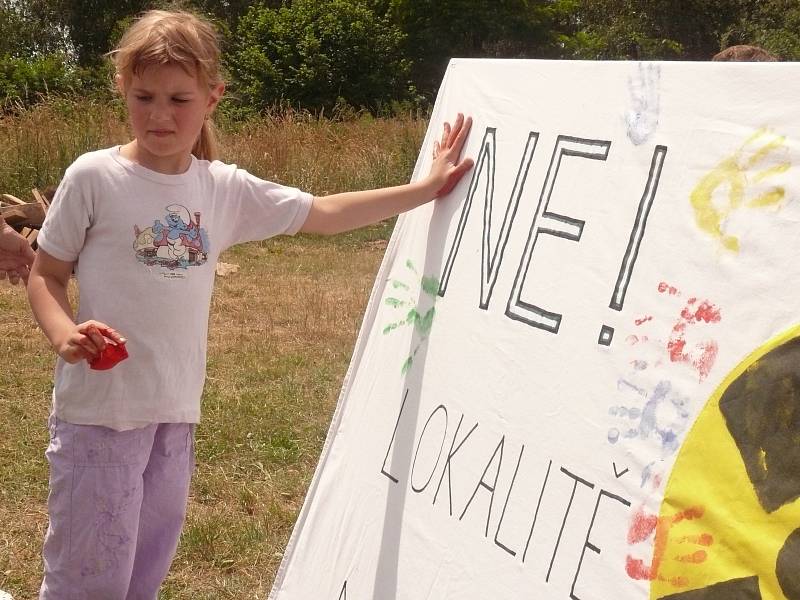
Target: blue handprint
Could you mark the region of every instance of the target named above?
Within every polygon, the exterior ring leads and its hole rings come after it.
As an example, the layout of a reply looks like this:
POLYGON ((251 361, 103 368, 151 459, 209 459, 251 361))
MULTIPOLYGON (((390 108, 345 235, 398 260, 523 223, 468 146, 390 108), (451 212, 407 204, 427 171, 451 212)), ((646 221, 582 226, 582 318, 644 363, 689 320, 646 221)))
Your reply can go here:
MULTIPOLYGON (((689 416, 687 408, 688 399, 673 391, 670 381, 659 381, 653 389, 649 391, 623 379, 618 382, 618 389, 631 392, 644 401, 643 406, 635 405, 631 406, 619 405, 609 407, 609 414, 616 417, 624 423, 619 426, 608 429, 608 441, 614 445, 621 440, 652 440, 659 444, 659 459, 663 460, 674 453, 680 445, 680 437, 687 427, 689 416)), ((645 468, 642 474, 642 486, 649 479, 655 461, 645 468)))

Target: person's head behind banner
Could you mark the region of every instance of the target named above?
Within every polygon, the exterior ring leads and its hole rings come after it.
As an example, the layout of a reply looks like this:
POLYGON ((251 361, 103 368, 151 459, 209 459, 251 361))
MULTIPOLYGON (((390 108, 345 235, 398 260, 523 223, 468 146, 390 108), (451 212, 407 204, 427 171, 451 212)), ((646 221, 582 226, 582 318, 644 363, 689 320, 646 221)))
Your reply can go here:
POLYGON ((725 49, 713 56, 711 60, 718 62, 773 62, 780 61, 778 57, 759 47, 751 45, 735 45, 725 49))

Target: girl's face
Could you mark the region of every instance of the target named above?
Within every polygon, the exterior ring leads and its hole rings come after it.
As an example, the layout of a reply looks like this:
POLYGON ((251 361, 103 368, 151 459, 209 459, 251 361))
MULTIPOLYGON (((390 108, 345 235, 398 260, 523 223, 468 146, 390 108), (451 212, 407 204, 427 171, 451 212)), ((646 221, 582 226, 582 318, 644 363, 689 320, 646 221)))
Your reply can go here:
MULTIPOLYGON (((124 93, 131 125, 135 139, 128 147, 133 159, 146 167, 159 172, 173 174, 180 173, 188 169, 190 153, 200 133, 204 120, 215 108, 224 90, 224 83, 212 88, 202 85, 200 81, 177 65, 168 64, 149 67, 138 74, 133 75, 124 93)), ((118 77, 118 85, 122 86, 122 81, 118 77)))

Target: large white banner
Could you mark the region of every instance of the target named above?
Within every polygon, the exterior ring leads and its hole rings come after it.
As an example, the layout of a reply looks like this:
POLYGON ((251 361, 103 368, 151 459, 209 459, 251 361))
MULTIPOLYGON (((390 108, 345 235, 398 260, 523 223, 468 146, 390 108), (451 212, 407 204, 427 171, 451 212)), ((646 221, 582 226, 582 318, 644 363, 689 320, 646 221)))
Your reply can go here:
POLYGON ((380 270, 324 452, 271 594, 274 599, 662 599, 691 600, 800 599, 800 134, 800 64, 579 62, 454 60, 447 71, 414 176, 426 173, 443 121, 463 111, 475 120, 465 151, 477 164, 450 196, 400 217, 380 270))

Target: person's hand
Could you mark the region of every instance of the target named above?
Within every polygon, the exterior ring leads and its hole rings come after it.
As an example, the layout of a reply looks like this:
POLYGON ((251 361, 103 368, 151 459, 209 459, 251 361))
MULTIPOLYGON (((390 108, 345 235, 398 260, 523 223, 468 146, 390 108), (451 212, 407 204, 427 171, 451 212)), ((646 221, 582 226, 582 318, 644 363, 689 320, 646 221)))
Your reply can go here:
POLYGON ((464 118, 463 113, 459 113, 452 127, 445 121, 441 140, 434 141, 433 160, 429 177, 433 181, 437 182, 435 198, 447 195, 456 185, 467 171, 471 169, 475 162, 470 158, 460 159, 461 153, 472 124, 471 117, 464 118))
POLYGON ((90 362, 99 357, 108 344, 121 345, 127 341, 115 330, 101 322, 91 320, 76 325, 56 349, 57 353, 67 362, 73 364, 83 360, 90 362))
POLYGON ((27 240, 0 219, 0 280, 7 278, 11 284, 16 284, 21 280, 27 283, 28 277, 35 255, 27 240))

